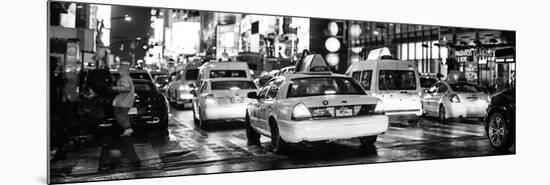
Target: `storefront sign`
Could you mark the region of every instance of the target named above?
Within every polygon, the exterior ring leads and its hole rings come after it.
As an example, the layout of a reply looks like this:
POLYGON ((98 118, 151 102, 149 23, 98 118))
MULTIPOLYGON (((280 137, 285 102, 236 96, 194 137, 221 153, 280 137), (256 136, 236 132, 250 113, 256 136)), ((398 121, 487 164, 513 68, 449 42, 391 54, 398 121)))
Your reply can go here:
POLYGON ((455 54, 457 57, 472 56, 472 50, 459 50, 461 51, 456 51, 455 54))

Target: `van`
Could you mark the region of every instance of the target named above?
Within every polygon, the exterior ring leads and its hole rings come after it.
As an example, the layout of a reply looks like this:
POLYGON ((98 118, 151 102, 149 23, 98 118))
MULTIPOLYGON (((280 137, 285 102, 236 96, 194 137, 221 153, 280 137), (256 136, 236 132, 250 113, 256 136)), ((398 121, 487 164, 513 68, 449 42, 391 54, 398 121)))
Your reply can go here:
POLYGON ((191 63, 186 65, 183 69, 176 72, 172 75, 172 79, 168 86, 166 94, 170 104, 177 108, 185 108, 186 105, 190 106, 193 98, 192 90, 195 89, 198 76, 200 63, 198 64, 191 63))
POLYGON ((247 62, 209 62, 202 65, 199 69, 199 74, 198 78, 197 87, 199 87, 202 82, 208 79, 219 78, 240 78, 249 80, 253 81, 253 77, 248 66, 247 62))
POLYGON ((374 59, 368 59, 363 61, 359 61, 351 65, 347 70, 345 74, 355 79, 364 89, 369 95, 377 97, 383 101, 386 114, 392 118, 404 118, 412 122, 417 122, 422 113, 421 94, 421 88, 418 69, 414 62, 410 61, 395 60, 390 56, 385 55, 374 59))

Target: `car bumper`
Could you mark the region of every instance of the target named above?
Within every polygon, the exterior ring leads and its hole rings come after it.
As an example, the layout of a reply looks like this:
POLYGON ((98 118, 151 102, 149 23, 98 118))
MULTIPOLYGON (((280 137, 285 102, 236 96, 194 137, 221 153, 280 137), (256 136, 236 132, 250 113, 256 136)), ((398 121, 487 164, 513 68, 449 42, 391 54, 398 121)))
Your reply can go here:
MULTIPOLYGON (((167 115, 163 116, 155 115, 130 115, 130 122, 131 126, 140 126, 153 125, 157 125, 161 123, 162 119, 167 119, 167 115)), ((115 122, 114 118, 111 117, 106 119, 103 123, 99 124, 99 127, 109 127, 115 125, 116 125, 116 120, 115 122)))
POLYGON ((485 117, 486 115, 486 111, 488 104, 489 103, 483 102, 479 102, 475 103, 450 103, 445 106, 447 115, 448 118, 469 117, 485 117))
POLYGON ((176 100, 176 103, 179 104, 185 104, 190 103, 188 104, 192 103, 192 101, 194 97, 192 94, 179 94, 176 100))
POLYGON ((375 115, 373 116, 365 116, 349 118, 318 120, 305 120, 301 121, 283 120, 278 121, 279 128, 281 137, 287 142, 294 143, 305 141, 313 142, 316 141, 331 140, 346 139, 367 136, 374 136, 386 132, 388 128, 388 116, 384 115, 375 115))
POLYGON ((238 104, 234 104, 218 105, 220 104, 207 106, 204 110, 204 119, 207 120, 229 120, 240 119, 244 119, 246 110, 246 104, 242 103, 238 104))
POLYGON ((386 110, 386 115, 388 115, 392 120, 397 119, 401 120, 402 119, 415 119, 422 115, 422 109, 418 108, 419 109, 398 110, 386 110))

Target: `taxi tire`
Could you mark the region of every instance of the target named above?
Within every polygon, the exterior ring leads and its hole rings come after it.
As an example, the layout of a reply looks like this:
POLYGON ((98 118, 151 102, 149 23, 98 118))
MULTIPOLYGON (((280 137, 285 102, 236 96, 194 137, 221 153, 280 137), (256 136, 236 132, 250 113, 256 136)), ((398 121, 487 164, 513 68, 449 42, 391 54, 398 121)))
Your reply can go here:
POLYGON ((377 139, 377 135, 373 135, 375 136, 370 136, 360 137, 359 140, 361 144, 362 147, 368 147, 373 146, 377 139))
POLYGON ((439 108, 438 114, 438 118, 441 123, 446 123, 448 122, 448 118, 446 116, 446 111, 445 107, 441 104, 439 108))
POLYGON ((157 130, 160 135, 165 136, 169 135, 168 126, 168 118, 166 115, 166 118, 161 120, 158 125, 157 128, 157 130))
POLYGON ((269 122, 271 134, 271 139, 272 151, 275 153, 280 154, 284 154, 288 152, 289 150, 289 145, 286 141, 285 142, 281 136, 280 136, 278 127, 275 120, 271 119, 270 120, 269 122))
POLYGON ((245 118, 245 125, 247 140, 247 144, 251 145, 255 145, 259 146, 261 145, 260 138, 260 134, 258 133, 252 128, 248 114, 247 114, 245 118))

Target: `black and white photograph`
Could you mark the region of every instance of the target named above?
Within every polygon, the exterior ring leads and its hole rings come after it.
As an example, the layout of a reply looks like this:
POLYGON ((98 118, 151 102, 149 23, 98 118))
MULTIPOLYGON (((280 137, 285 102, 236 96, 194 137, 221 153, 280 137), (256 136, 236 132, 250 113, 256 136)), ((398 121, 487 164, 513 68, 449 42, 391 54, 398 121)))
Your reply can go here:
MULTIPOLYGON (((10 100, 8 107, 26 110, 14 121, 5 121, 5 125, 16 124, 24 128, 10 129, 4 140, 12 145, 3 153, 22 156, 39 155, 41 164, 23 159, 10 171, 22 173, 36 165, 45 166, 43 177, 33 177, 42 184, 107 183, 165 184, 165 180, 179 184, 265 184, 346 184, 383 183, 438 184, 542 182, 532 177, 540 175, 544 161, 545 120, 545 52, 530 49, 544 46, 547 41, 539 40, 540 46, 527 42, 525 25, 532 20, 544 25, 540 5, 534 5, 530 14, 500 7, 514 7, 506 1, 489 8, 486 3, 462 5, 462 1, 442 2, 403 2, 398 4, 345 1, 302 2, 294 4, 290 1, 204 1, 174 2, 114 1, 38 0, 40 12, 19 15, 42 19, 44 24, 34 23, 39 28, 27 33, 23 27, 9 37, 21 37, 17 42, 7 41, 5 46, 20 43, 43 45, 40 53, 16 54, 17 68, 5 67, 11 77, 5 77, 21 86, 4 85, 6 89, 34 100, 5 95, 10 100), (29 146, 16 140, 37 143, 41 152, 25 152, 29 146), (39 72, 23 71, 40 62, 39 72), (23 86, 42 90, 27 90, 19 87, 23 86), (434 21, 428 17, 445 17, 434 21), (511 19, 509 14, 517 14, 517 18, 511 19), (526 176, 527 171, 538 171, 526 176), (33 134, 35 128, 41 135, 33 134), (531 142, 536 137, 539 143, 531 142)), ((521 5, 518 10, 526 11, 530 5, 521 5)), ((10 19, 23 20, 13 15, 10 19)))
POLYGON ((516 70, 516 58, 516 31, 435 25, 287 16, 171 8, 146 7, 57 1, 49 1, 48 6, 50 119, 49 124, 49 183, 67 183, 282 169, 472 157, 515 154, 516 70))

